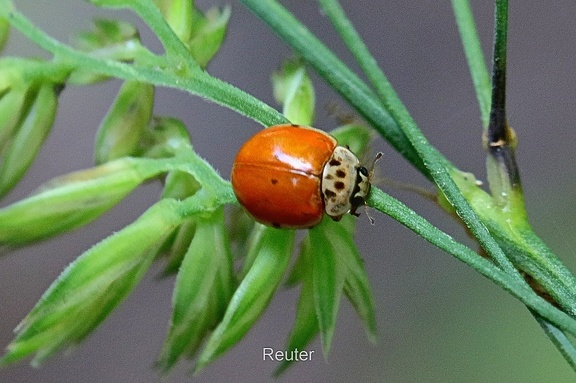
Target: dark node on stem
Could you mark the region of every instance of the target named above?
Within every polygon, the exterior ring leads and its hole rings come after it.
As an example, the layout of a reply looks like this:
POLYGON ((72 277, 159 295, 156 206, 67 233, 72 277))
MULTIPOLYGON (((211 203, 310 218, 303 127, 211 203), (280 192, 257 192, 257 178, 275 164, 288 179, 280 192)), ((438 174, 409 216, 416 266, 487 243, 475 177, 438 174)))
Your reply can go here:
POLYGON ((500 166, 507 177, 512 188, 518 188, 521 186, 519 170, 515 159, 515 155, 513 147, 507 144, 505 145, 490 145, 488 148, 489 155, 493 157, 497 162, 500 166))
POLYGON ((512 187, 520 187, 520 179, 519 170, 515 159, 514 150, 516 146, 516 136, 513 129, 509 127, 506 116, 506 77, 507 57, 506 53, 507 45, 507 17, 508 9, 507 2, 502 2, 496 7, 495 24, 496 24, 493 62, 492 73, 492 95, 490 117, 488 129, 483 138, 484 144, 490 155, 495 159, 502 169, 502 171, 507 177, 512 187))

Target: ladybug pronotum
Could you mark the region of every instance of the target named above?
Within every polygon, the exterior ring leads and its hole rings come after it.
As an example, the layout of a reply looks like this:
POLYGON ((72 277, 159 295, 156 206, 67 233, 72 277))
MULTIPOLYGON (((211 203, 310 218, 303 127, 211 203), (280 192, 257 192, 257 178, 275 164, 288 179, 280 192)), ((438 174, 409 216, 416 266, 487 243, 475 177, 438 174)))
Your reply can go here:
POLYGON ((231 180, 234 191, 239 201, 256 221, 277 228, 299 229, 312 227, 321 221, 324 211, 335 221, 340 220, 344 214, 349 213, 358 216, 357 209, 364 204, 370 190, 370 173, 349 149, 337 145, 336 139, 324 132, 313 128, 287 124, 275 126, 262 130, 249 139, 240 149, 232 167, 231 180))

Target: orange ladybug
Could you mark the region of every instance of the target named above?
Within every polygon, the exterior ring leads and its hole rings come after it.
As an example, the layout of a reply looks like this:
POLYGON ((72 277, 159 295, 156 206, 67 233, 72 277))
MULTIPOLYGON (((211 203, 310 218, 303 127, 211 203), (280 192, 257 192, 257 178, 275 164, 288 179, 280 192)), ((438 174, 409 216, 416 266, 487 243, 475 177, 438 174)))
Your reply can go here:
POLYGON ((337 144, 336 139, 323 131, 309 127, 288 124, 270 127, 259 132, 249 139, 240 149, 233 164, 231 176, 232 186, 238 200, 255 220, 263 224, 279 228, 299 229, 312 227, 321 221, 324 211, 337 222, 348 212, 356 216, 358 207, 363 206, 370 190, 370 173, 350 150, 337 144))

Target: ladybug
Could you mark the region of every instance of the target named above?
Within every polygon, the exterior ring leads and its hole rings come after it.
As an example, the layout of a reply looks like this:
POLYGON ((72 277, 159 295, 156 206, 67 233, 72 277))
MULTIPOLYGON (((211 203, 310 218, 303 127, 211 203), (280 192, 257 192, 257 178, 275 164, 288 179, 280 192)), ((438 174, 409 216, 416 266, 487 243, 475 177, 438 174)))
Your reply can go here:
POLYGON ((300 229, 313 227, 321 221, 324 211, 336 222, 349 212, 358 217, 357 209, 364 205, 370 190, 370 173, 349 149, 338 145, 335 138, 318 129, 291 124, 270 127, 259 132, 253 136, 240 148, 232 167, 231 180, 236 197, 252 217, 260 223, 278 228, 300 229))

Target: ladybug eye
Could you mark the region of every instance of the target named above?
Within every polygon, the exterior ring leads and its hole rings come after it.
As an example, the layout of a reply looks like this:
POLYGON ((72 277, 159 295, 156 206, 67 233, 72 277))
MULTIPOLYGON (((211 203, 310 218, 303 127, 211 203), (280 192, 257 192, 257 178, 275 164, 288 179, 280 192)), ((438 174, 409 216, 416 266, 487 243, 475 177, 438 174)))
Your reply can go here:
POLYGON ((362 166, 361 165, 358 169, 358 173, 366 177, 370 176, 369 175, 369 173, 366 167, 362 166))

